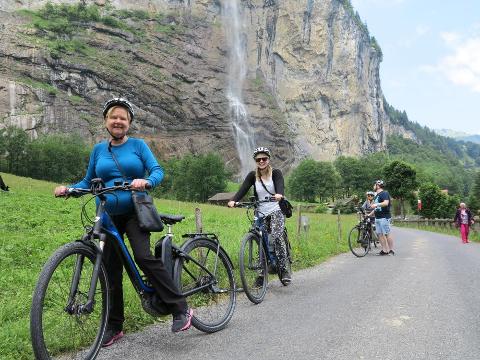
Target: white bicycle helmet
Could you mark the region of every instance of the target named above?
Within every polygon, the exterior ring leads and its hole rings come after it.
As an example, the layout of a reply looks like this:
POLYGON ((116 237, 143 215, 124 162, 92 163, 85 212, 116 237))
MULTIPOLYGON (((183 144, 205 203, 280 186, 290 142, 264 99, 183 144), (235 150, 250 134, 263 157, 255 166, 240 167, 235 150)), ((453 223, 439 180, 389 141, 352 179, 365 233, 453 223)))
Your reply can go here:
POLYGON ((270 150, 266 147, 259 147, 255 149, 253 153, 253 158, 255 158, 259 153, 263 153, 267 155, 269 159, 271 157, 270 150))
POLYGON ((105 118, 109 109, 114 106, 121 106, 125 108, 126 108, 130 115, 131 121, 132 122, 133 122, 134 116, 134 112, 132 104, 127 100, 123 98, 114 98, 109 100, 104 104, 103 113, 103 117, 105 118))

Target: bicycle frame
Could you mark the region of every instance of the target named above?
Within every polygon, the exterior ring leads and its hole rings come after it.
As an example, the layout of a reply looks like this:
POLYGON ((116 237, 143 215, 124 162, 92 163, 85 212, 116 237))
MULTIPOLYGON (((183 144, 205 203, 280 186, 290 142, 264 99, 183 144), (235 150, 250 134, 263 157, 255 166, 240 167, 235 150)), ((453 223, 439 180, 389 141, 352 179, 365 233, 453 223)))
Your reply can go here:
MULTIPOLYGON (((103 252, 106 241, 114 241, 114 246, 118 250, 123 261, 124 266, 132 284, 139 295, 155 293, 155 289, 149 285, 141 275, 127 247, 123 238, 118 231, 105 208, 106 197, 102 194, 99 194, 100 202, 97 208, 94 227, 85 233, 81 240, 88 245, 94 247, 97 255, 91 279, 87 302, 82 307, 79 311, 84 312, 89 312, 93 311, 94 298, 101 262, 102 264, 103 252), (94 240, 98 238, 98 243, 94 240)), ((171 245, 171 255, 184 258, 188 261, 191 261, 213 278, 215 278, 217 268, 218 256, 221 246, 215 234, 186 234, 182 237, 192 240, 199 236, 204 236, 215 242, 217 249, 214 269, 212 274, 206 267, 184 252, 178 247, 172 243, 173 236, 172 229, 172 225, 168 225, 168 233, 163 238, 163 242, 168 241, 171 245)), ((77 289, 83 264, 83 258, 78 258, 76 267, 71 286, 67 310, 72 313, 76 310, 72 308, 74 301, 74 295, 77 289)), ((189 296, 211 286, 211 281, 184 293, 183 296, 189 296)))
MULTIPOLYGON (((261 241, 262 245, 259 250, 259 255, 262 256, 262 252, 265 252, 267 261, 267 264, 271 264, 272 262, 271 256, 269 251, 268 242, 268 231, 266 236, 264 238, 264 233, 263 229, 259 226, 259 220, 263 219, 264 222, 265 217, 259 212, 257 207, 260 202, 269 202, 272 198, 269 200, 254 200, 252 196, 250 205, 247 208, 247 216, 251 223, 251 226, 248 232, 253 234, 258 237, 261 241), (249 210, 253 208, 254 213, 252 220, 249 210)), ((251 254, 249 254, 249 262, 251 262, 251 254)))

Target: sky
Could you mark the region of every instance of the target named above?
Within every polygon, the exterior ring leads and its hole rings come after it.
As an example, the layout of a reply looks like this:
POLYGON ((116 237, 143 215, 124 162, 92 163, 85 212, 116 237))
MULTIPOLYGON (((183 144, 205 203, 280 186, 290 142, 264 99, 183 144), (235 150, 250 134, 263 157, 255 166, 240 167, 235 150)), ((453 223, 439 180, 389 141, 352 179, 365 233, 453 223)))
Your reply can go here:
POLYGON ((381 86, 387 102, 398 110, 405 110, 410 120, 433 129, 448 129, 480 135, 480 0, 351 0, 352 5, 368 28, 370 35, 376 38, 383 52, 383 60, 380 66, 381 86))

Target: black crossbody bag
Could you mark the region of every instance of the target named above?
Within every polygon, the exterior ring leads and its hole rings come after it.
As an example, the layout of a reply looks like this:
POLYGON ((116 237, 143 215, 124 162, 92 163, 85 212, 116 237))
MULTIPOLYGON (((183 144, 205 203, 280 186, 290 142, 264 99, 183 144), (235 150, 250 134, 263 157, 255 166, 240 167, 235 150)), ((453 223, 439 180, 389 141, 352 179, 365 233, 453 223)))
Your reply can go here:
MULTIPOLYGON (((283 197, 279 202, 279 206, 281 211, 284 215, 287 219, 288 218, 292 217, 293 213, 293 207, 289 201, 283 197)), ((273 196, 276 194, 272 194, 267 188, 263 182, 262 178, 260 176, 260 181, 265 190, 271 195, 273 196)))
MULTIPOLYGON (((153 197, 147 194, 139 194, 135 191, 132 191, 132 198, 136 215, 137 215, 139 226, 142 230, 150 232, 159 232, 163 231, 164 227, 163 223, 158 213, 153 201, 153 197)), ((114 154, 111 149, 111 144, 109 143, 108 149, 122 176, 126 182, 127 178, 114 154)))

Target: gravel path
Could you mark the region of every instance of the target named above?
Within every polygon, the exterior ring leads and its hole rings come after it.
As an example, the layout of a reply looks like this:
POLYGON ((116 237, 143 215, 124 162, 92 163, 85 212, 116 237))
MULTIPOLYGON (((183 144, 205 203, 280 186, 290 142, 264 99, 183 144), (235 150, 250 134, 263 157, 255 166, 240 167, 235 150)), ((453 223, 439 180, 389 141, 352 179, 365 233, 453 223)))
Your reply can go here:
POLYGON ((271 282, 264 302, 259 305, 252 305, 243 294, 239 294, 237 308, 233 318, 226 329, 218 333, 207 335, 194 329, 181 334, 171 334, 169 323, 150 327, 140 333, 128 334, 114 346, 101 351, 98 359, 231 359, 276 359, 383 359, 480 359, 480 248, 479 244, 462 244, 459 238, 403 228, 393 228, 397 246, 397 256, 382 257, 371 254, 364 258, 356 258, 350 253, 338 256, 316 267, 295 273, 292 285, 284 287, 277 281, 271 282))

